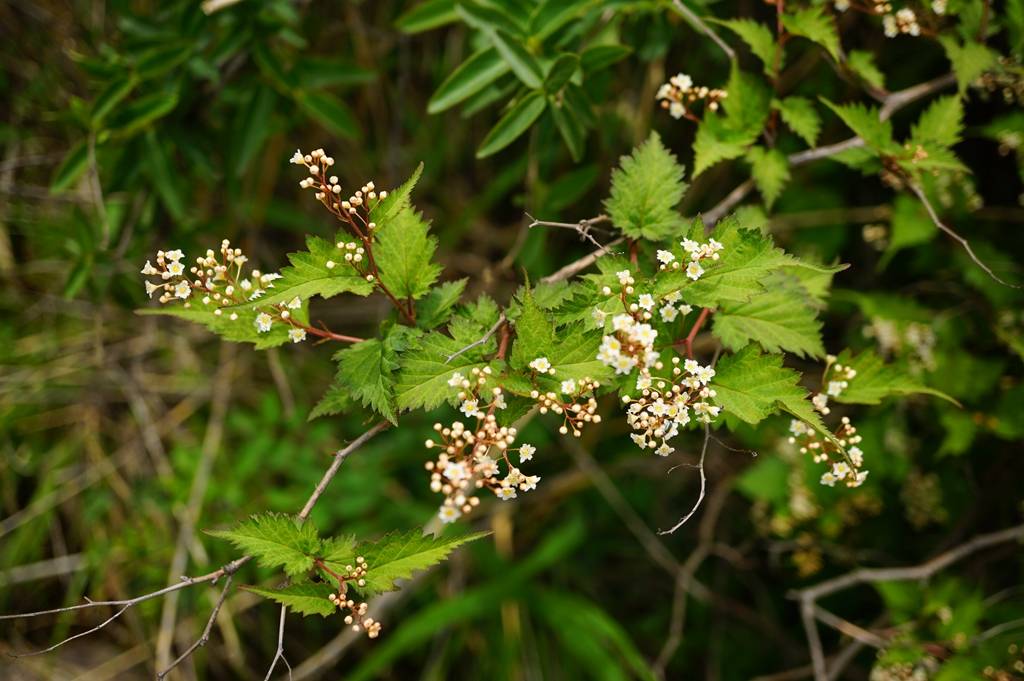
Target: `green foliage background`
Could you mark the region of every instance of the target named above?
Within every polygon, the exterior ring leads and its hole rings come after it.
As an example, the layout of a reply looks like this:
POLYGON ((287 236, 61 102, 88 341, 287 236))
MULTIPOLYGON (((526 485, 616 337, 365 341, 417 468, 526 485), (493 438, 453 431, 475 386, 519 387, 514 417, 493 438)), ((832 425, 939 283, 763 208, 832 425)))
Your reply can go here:
MULTIPOLYGON (((380 639, 349 641, 337 619, 291 618, 284 645, 299 678, 392 679, 649 678, 672 628, 678 570, 697 550, 710 552, 692 576, 680 646, 664 664, 664 678, 745 679, 807 664, 807 649, 792 591, 860 566, 913 566, 976 535, 1022 523, 1021 456, 1024 439, 1024 295, 991 280, 933 225, 911 194, 893 192, 864 157, 781 168, 777 155, 845 139, 852 129, 879 148, 907 138, 953 150, 972 174, 945 173, 928 190, 948 197, 942 213, 1002 278, 1019 282, 1024 251, 1020 141, 1020 9, 1014 1, 993 10, 991 45, 1008 57, 1004 88, 991 92, 972 86, 992 58, 963 38, 976 32, 981 3, 959 2, 962 29, 936 39, 885 39, 877 21, 849 13, 839 21, 849 64, 864 82, 897 90, 957 70, 965 118, 920 101, 897 114, 888 129, 859 109, 832 110, 821 102, 869 101, 827 61, 835 49, 810 14, 789 20, 795 40, 780 71, 778 114, 790 130, 772 150, 744 151, 771 112, 770 95, 728 106, 719 126, 672 120, 654 104, 656 88, 678 70, 713 88, 774 68, 761 34, 736 22, 721 27, 749 75, 732 74, 725 56, 663 2, 545 2, 538 18, 503 23, 474 4, 379 2, 237 2, 207 16, 197 2, 111 2, 7 4, 0 9, 3 67, 0 91, 0 613, 27 611, 143 593, 167 585, 181 527, 223 528, 261 510, 293 513, 302 506, 335 449, 367 427, 366 412, 306 420, 332 379, 331 349, 307 344, 261 352, 222 345, 203 329, 132 312, 146 303, 137 270, 160 247, 195 253, 230 237, 266 269, 281 268, 309 233, 332 239, 336 225, 301 196, 287 159, 296 147, 329 149, 344 186, 394 187, 425 163, 415 202, 432 222, 447 282, 468 277, 467 292, 508 300, 526 275, 536 280, 593 248, 567 230, 526 229, 526 214, 569 223, 600 214, 613 167, 653 130, 689 169, 682 213, 706 212, 754 171, 758 191, 739 210, 802 258, 849 263, 824 306, 826 350, 876 348, 880 335, 902 338, 888 353, 911 364, 920 380, 964 405, 918 397, 855 411, 872 477, 858 491, 820 488, 815 465, 780 453, 787 418, 710 440, 707 458, 709 497, 699 515, 674 536, 653 536, 686 513, 698 493, 694 465, 702 444, 695 434, 670 461, 637 452, 614 410, 575 447, 535 421, 524 438, 537 444, 542 489, 512 503, 484 505, 473 527, 493 531, 399 593, 380 639), (468 96, 452 72, 500 74, 468 96), (929 356, 915 350, 922 335, 936 338, 929 356)), ((1021 546, 1010 543, 971 557, 927 581, 862 586, 826 600, 827 609, 891 636, 882 661, 943 660, 942 679, 970 678, 986 665, 1010 669, 1024 628, 989 636, 995 626, 1024 619, 1021 546)), ((311 517, 322 531, 369 537, 425 525, 437 508, 424 476, 422 443, 435 417, 413 413, 348 460, 311 517)), ((157 599, 132 610, 105 631, 45 656, 0 662, 4 678, 149 677, 164 603, 157 599)), ((180 678, 222 679, 261 676, 275 649, 278 611, 246 592, 235 594, 209 644, 180 670, 180 678)), ((41 648, 102 620, 95 614, 0 622, 0 647, 9 652, 41 648)), ((388 312, 375 297, 318 307, 330 327, 370 336, 388 312)), ((198 636, 217 592, 198 587, 181 592, 175 645, 180 651, 198 636)), ((230 547, 198 533, 184 537, 184 574, 206 573, 235 556, 230 547)), ((760 3, 720 2, 699 13, 772 22, 774 11, 760 3)), ((865 679, 878 657, 870 648, 857 654, 845 675, 865 679)), ((531 1, 494 2, 515 19, 535 10, 531 1)), ((264 585, 273 572, 248 566, 239 580, 264 585)), ((848 642, 823 627, 827 651, 848 642)))

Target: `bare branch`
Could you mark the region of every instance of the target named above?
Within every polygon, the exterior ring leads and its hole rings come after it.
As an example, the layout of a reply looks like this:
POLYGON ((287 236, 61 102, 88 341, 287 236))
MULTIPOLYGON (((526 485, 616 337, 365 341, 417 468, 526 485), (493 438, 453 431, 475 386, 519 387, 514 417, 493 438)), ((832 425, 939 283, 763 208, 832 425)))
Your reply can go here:
POLYGON ((497 331, 506 320, 505 312, 501 311, 498 319, 486 333, 479 339, 471 343, 451 354, 446 357, 445 364, 449 363, 454 359, 475 347, 479 347, 488 341, 497 331))
POLYGON ((698 468, 700 476, 700 489, 698 498, 689 512, 682 518, 671 528, 667 530, 659 530, 658 535, 672 534, 683 525, 696 513, 704 499, 706 494, 706 476, 704 464, 710 438, 710 427, 706 423, 704 428, 705 434, 699 459, 698 468))
POLYGON ((233 575, 228 575, 218 599, 215 604, 207 623, 200 637, 176 659, 156 675, 157 681, 161 681, 178 665, 189 657, 199 648, 203 646, 208 642, 212 628, 229 591, 233 575))
POLYGON ((287 607, 282 605, 281 610, 276 653, 266 674, 263 681, 269 681, 276 666, 279 658, 287 668, 289 679, 292 679, 292 669, 284 655, 283 644, 287 607))
MULTIPOLYGON (((577 223, 571 223, 547 221, 538 220, 528 213, 525 214, 531 221, 527 228, 530 229, 540 226, 545 227, 559 228, 572 230, 579 234, 581 240, 588 241, 596 246, 606 254, 614 254, 609 249, 594 238, 591 233, 595 229, 594 225, 604 222, 609 220, 608 216, 602 215, 589 219, 581 220, 577 223)), ((612 232, 598 228, 596 230, 606 233, 612 232)))
POLYGON ((624 237, 620 237, 608 243, 600 250, 595 251, 565 266, 553 273, 540 279, 540 283, 552 283, 565 280, 574 276, 579 272, 587 268, 608 252, 608 248, 616 245, 624 241, 624 237))
POLYGON ((336 474, 341 465, 347 456, 360 447, 379 433, 387 428, 389 424, 385 422, 380 422, 362 434, 334 455, 332 463, 319 482, 298 516, 302 520, 306 519, 321 496, 336 474))
POLYGON ((683 3, 682 0, 672 0, 674 6, 681 16, 697 30, 708 36, 727 56, 730 61, 736 61, 736 53, 701 17, 683 3))
POLYGON ((938 215, 922 188, 912 182, 908 181, 908 185, 911 190, 923 204, 931 219, 936 226, 960 244, 974 263, 989 275, 994 281, 1010 288, 1018 289, 1022 287, 1005 281, 994 273, 990 267, 978 258, 967 240, 943 222, 938 215))

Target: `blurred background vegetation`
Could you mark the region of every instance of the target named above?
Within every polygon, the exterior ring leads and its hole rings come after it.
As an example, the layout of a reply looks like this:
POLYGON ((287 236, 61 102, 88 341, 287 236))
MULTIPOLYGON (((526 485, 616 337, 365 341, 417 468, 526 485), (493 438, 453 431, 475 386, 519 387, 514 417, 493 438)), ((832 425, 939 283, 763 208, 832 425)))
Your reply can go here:
MULTIPOLYGON (((344 183, 392 187, 425 162, 415 202, 433 220, 448 278, 471 277, 469 289, 507 300, 527 273, 533 281, 589 250, 569 231, 528 230, 526 214, 571 222, 597 215, 616 159, 653 130, 690 166, 694 127, 657 109, 653 95, 667 76, 683 70, 720 87, 729 76, 726 57, 662 2, 495 2, 515 17, 543 9, 531 50, 590 54, 570 135, 549 111, 508 147, 479 160, 476 154, 508 102, 515 80, 507 73, 454 106, 438 105, 435 93, 448 75, 489 42, 438 1, 416 11, 412 2, 66 0, 0 4, 0 113, 0 613, 137 595, 224 564, 234 553, 200 533, 264 510, 296 512, 336 448, 366 427, 366 414, 306 420, 333 375, 329 348, 306 345, 263 352, 223 345, 199 328, 133 314, 147 303, 138 270, 157 248, 196 252, 229 237, 269 271, 308 234, 333 234, 328 217, 301 198, 288 158, 295 149, 327 148, 344 183)), ((610 417, 575 446, 533 422, 526 437, 541 450, 542 490, 509 504, 487 504, 474 523, 495 533, 389 599, 380 640, 354 639, 335 619, 290 619, 284 646, 298 678, 391 679, 746 679, 795 669, 776 679, 808 677, 806 643, 792 592, 860 565, 913 566, 976 535, 1022 523, 1024 296, 991 281, 904 196, 835 162, 801 167, 764 222, 790 251, 853 265, 839 276, 826 316, 829 347, 874 347, 906 362, 965 407, 920 398, 857 412, 871 477, 858 491, 820 488, 818 469, 784 447, 785 420, 709 444, 707 501, 693 521, 673 536, 655 535, 688 511, 697 494, 698 437, 671 461, 639 454, 629 443, 624 422, 610 417)), ((842 678, 865 679, 878 658, 933 671, 944 661, 944 679, 975 678, 987 666, 1021 679, 1024 606, 1021 545, 1009 542, 973 556, 926 581, 881 583, 845 591, 825 601, 829 610, 887 635, 882 652, 822 628, 826 651, 849 651, 842 678)), ((1014 61, 1000 78, 968 93, 967 140, 956 148, 975 174, 946 179, 944 212, 1002 277, 1019 276, 1024 246, 1019 147, 1024 131, 1014 61)), ((413 415, 350 458, 312 515, 319 528, 368 536, 424 525, 437 510, 423 470, 422 440, 434 418, 413 415)), ((200 586, 132 609, 104 631, 43 656, 0 661, 0 677, 14 679, 149 678, 160 655, 187 648, 204 626, 218 590, 200 586)), ((227 600, 209 643, 174 674, 182 679, 260 678, 275 650, 278 610, 240 591, 227 600)), ((886 87, 899 89, 946 73, 950 66, 935 42, 885 38, 875 21, 846 15, 843 44, 875 54, 886 87)), ((103 621, 103 612, 0 622, 0 651, 39 649, 103 621)), ((785 91, 840 100, 858 95, 809 42, 784 73, 785 91)), ((719 164, 693 184, 683 207, 689 215, 708 209, 748 175, 743 163, 719 164)), ((388 314, 377 300, 357 299, 317 310, 330 327, 365 336, 388 314)), ((775 9, 751 0, 727 0, 701 10, 723 16, 771 17, 775 9)), ((837 118, 826 116, 823 143, 849 136, 837 118)), ((925 103, 896 117, 897 130, 906 129, 925 103)), ((253 584, 267 576, 250 565, 238 579, 253 584)))

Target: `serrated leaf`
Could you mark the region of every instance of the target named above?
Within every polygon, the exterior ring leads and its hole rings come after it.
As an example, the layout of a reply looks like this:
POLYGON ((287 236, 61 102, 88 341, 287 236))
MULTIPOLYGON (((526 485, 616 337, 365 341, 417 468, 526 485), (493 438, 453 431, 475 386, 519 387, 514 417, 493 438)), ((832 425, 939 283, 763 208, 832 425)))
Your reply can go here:
POLYGON ((320 553, 320 557, 327 567, 336 572, 342 572, 347 571, 347 565, 353 565, 358 554, 356 538, 352 534, 338 537, 334 537, 323 540, 323 545, 320 553))
POLYGON ((887 397, 915 394, 928 394, 941 398, 959 406, 958 402, 947 394, 927 386, 914 376, 903 366, 896 364, 887 364, 879 357, 871 351, 865 351, 855 356, 848 350, 839 355, 837 362, 845 367, 852 367, 856 372, 855 377, 848 380, 848 385, 835 400, 839 402, 855 404, 878 404, 887 397))
POLYGON ((910 141, 913 144, 925 145, 934 144, 944 147, 951 147, 960 141, 963 130, 963 107, 960 98, 951 95, 936 99, 921 115, 912 127, 910 141))
POLYGON ((767 291, 754 297, 746 303, 724 305, 713 317, 713 333, 720 338, 726 347, 737 350, 755 341, 768 352, 791 352, 800 356, 822 357, 825 353, 821 337, 821 324, 814 309, 802 298, 799 289, 786 285, 776 279, 767 291))
POLYGON ((786 156, 777 149, 767 149, 758 145, 749 149, 746 157, 752 168, 752 177, 763 197, 768 210, 782 192, 790 177, 789 166, 786 156))
MULTIPOLYGON (((458 389, 448 385, 449 380, 456 371, 466 375, 472 368, 485 366, 482 356, 487 352, 493 352, 496 346, 493 339, 448 361, 448 357, 464 348, 469 344, 434 331, 420 339, 400 360, 401 367, 395 385, 396 404, 400 410, 420 408, 433 409, 450 397, 454 396, 458 389)), ((482 337, 486 329, 475 326, 479 331, 477 338, 482 337)))
POLYGON ((464 62, 444 80, 431 97, 428 104, 428 113, 434 114, 442 112, 461 102, 480 91, 510 71, 510 67, 492 47, 476 53, 464 62))
POLYGON ((754 345, 749 345, 735 354, 724 357, 717 364, 713 385, 717 393, 715 400, 725 411, 750 424, 756 424, 780 410, 785 411, 810 424, 821 432, 828 432, 809 400, 807 391, 799 385, 800 376, 796 371, 782 367, 782 355, 763 355, 754 345))
POLYGON ((369 595, 391 591, 397 588, 394 580, 410 578, 414 572, 426 569, 441 562, 457 547, 490 534, 486 532, 457 536, 435 538, 431 536, 423 536, 419 529, 406 532, 387 535, 375 543, 361 546, 359 551, 365 558, 367 569, 365 592, 369 595))
POLYGON ((664 240, 680 232, 684 223, 676 208, 682 198, 686 185, 683 180, 684 170, 673 154, 666 149, 657 133, 653 134, 630 155, 621 157, 619 168, 612 171, 610 196, 605 203, 605 208, 612 220, 613 224, 629 237, 636 239, 664 240))
POLYGON ((245 590, 283 605, 295 612, 304 616, 313 615, 319 615, 326 617, 333 614, 337 611, 337 606, 328 598, 332 593, 336 593, 336 589, 326 582, 295 584, 279 589, 274 589, 252 586, 242 586, 245 590))
POLYGON ((554 347, 554 337, 555 323, 535 303, 531 293, 527 288, 522 297, 521 312, 514 322, 516 337, 509 355, 509 365, 515 368, 525 369, 530 362, 539 357, 547 356, 554 347))
POLYGON ((730 73, 730 77, 726 87, 728 94, 722 105, 726 113, 727 122, 730 129, 750 137, 752 141, 760 135, 770 114, 771 90, 761 77, 741 70, 734 61, 730 73))
MULTIPOLYGON (((344 251, 335 244, 317 236, 308 236, 306 242, 307 250, 288 254, 291 265, 281 269, 281 278, 273 282, 273 287, 268 289, 265 295, 253 302, 231 306, 232 310, 237 311, 254 304, 269 305, 291 300, 296 297, 304 301, 316 296, 327 298, 347 292, 362 296, 370 295, 374 286, 344 260, 344 251), (328 262, 335 264, 328 268, 328 262)), ((338 238, 346 238, 343 233, 338 238)))
POLYGON ((311 569, 314 563, 314 558, 320 549, 321 543, 315 528, 311 523, 301 523, 295 517, 273 513, 266 513, 250 517, 230 530, 206 530, 207 534, 230 541, 236 548, 254 556, 260 566, 271 568, 281 566, 288 575, 297 576, 311 569))
POLYGON ((381 340, 371 339, 353 345, 336 353, 335 358, 339 365, 335 383, 345 386, 362 405, 373 409, 392 423, 397 423, 393 396, 394 379, 392 374, 398 367, 397 357, 381 340))
POLYGON ((527 94, 508 110, 487 134, 476 153, 476 158, 481 159, 496 153, 510 144, 523 134, 540 117, 548 104, 542 93, 534 91, 527 94))
POLYGON ((847 55, 846 66, 865 82, 879 89, 885 89, 885 80, 884 75, 878 68, 875 63, 874 55, 865 51, 853 50, 847 55))
POLYGON ((782 99, 773 101, 773 105, 779 112, 784 123, 807 143, 811 148, 816 145, 821 126, 821 118, 815 109, 812 101, 806 98, 793 96, 782 99))
POLYGON ((416 318, 417 326, 429 330, 441 325, 449 319, 453 308, 458 302, 465 289, 468 279, 464 278, 454 281, 446 282, 431 289, 428 294, 417 302, 416 309, 416 318))
POLYGON ((900 150, 893 141, 892 125, 890 120, 881 121, 877 109, 860 104, 837 105, 822 97, 823 102, 856 134, 863 139, 868 146, 877 151, 887 153, 900 150))
POLYGON ((938 229, 928 215, 921 202, 912 197, 902 193, 896 197, 893 204, 893 211, 890 221, 889 242, 884 255, 880 262, 880 267, 885 267, 897 252, 903 249, 929 242, 936 235, 938 229))
POLYGON ((828 53, 834 60, 839 61, 839 39, 833 19, 820 6, 806 8, 791 14, 785 12, 781 17, 783 25, 789 33, 806 38, 825 48, 828 53))
POLYGON ((968 42, 962 45, 952 36, 944 36, 939 39, 953 68, 957 81, 959 94, 963 95, 969 85, 982 75, 985 71, 995 66, 998 61, 998 53, 982 44, 974 42, 968 42))
MULTIPOLYGON (((229 341, 254 343, 256 349, 265 349, 278 346, 289 342, 288 330, 293 327, 285 323, 274 322, 268 332, 259 332, 255 320, 262 308, 255 307, 263 301, 222 309, 230 312, 223 311, 219 316, 213 312, 220 306, 213 302, 206 306, 198 299, 193 297, 189 309, 175 304, 170 304, 155 308, 138 309, 136 314, 170 316, 201 324, 213 333, 229 341)), ((295 320, 306 323, 308 319, 308 308, 305 301, 300 309, 290 311, 295 320)))
POLYGON ((766 74, 771 76, 773 72, 776 47, 775 36, 769 27, 751 19, 734 19, 732 20, 721 20, 715 22, 729 29, 741 38, 749 47, 752 53, 761 60, 766 74))
POLYGON ((406 198, 404 202, 396 196, 396 202, 383 210, 376 232, 376 244, 373 251, 381 282, 400 300, 420 298, 428 292, 440 273, 442 267, 432 261, 437 245, 437 239, 429 234, 429 225, 406 198))

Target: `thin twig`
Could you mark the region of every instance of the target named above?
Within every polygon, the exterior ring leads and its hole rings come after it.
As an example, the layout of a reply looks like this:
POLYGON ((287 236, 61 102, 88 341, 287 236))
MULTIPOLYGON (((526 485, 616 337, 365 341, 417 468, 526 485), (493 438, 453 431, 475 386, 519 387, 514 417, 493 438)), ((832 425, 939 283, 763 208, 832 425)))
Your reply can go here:
POLYGON ((701 17, 683 3, 682 0, 672 0, 673 5, 680 14, 697 30, 705 34, 726 54, 730 61, 736 61, 736 53, 701 17))
POLYGON ((176 659, 168 666, 156 675, 157 681, 161 681, 178 665, 189 657, 194 651, 203 646, 208 642, 212 628, 216 620, 221 608, 225 601, 234 575, 228 575, 220 594, 209 617, 206 625, 200 637, 176 659))
POLYGON ((620 237, 608 243, 601 249, 593 252, 561 268, 555 272, 540 279, 540 283, 553 283, 571 278, 579 272, 585 269, 594 263, 598 259, 607 253, 607 249, 620 243, 624 240, 624 237, 620 237))
POLYGON ((658 535, 672 534, 683 525, 696 513, 704 499, 706 494, 706 476, 704 464, 710 438, 710 426, 706 423, 704 428, 705 434, 697 467, 700 475, 700 489, 698 498, 689 512, 682 518, 671 528, 667 530, 659 530, 658 535))
POLYGON ((505 312, 501 311, 498 319, 481 338, 471 343, 447 356, 444 364, 449 364, 452 360, 473 348, 481 346, 489 340, 497 331, 506 320, 505 312))
POLYGON ((940 229, 960 244, 974 263, 989 275, 994 281, 1011 288, 1018 289, 1022 286, 1008 283, 994 273, 991 268, 978 258, 968 241, 947 225, 941 220, 922 188, 912 182, 907 182, 908 186, 924 206, 934 224, 940 229))
POLYGON ((276 666, 279 659, 281 660, 288 670, 288 678, 292 679, 292 670, 284 654, 283 645, 287 606, 282 605, 281 610, 279 626, 277 647, 275 655, 263 681, 269 681, 276 666))
POLYGON ((321 496, 335 476, 341 465, 347 456, 360 447, 376 435, 387 428, 389 424, 385 422, 380 422, 362 434, 334 455, 331 465, 324 474, 298 516, 302 520, 306 519, 321 496))
MULTIPOLYGON (((590 232, 595 230, 594 225, 609 220, 608 216, 602 215, 594 218, 582 220, 577 223, 570 223, 538 220, 528 213, 525 214, 531 221, 527 228, 531 229, 537 226, 567 229, 574 231, 579 235, 581 240, 588 241, 596 246, 606 254, 615 254, 594 238, 590 232)), ((598 230, 604 232, 606 230, 598 230)))

